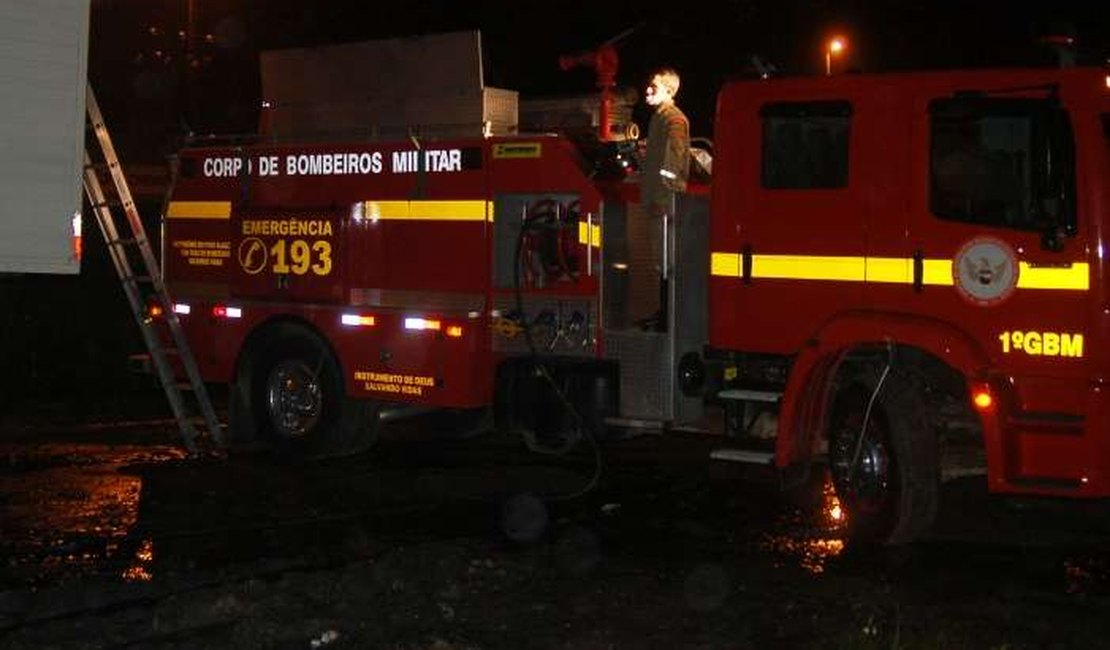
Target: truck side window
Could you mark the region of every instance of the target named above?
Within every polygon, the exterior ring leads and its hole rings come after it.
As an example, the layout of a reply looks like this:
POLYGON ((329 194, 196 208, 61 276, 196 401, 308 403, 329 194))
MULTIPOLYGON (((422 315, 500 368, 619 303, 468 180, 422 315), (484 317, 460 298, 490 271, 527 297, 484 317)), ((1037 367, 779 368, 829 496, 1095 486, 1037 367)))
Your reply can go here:
POLYGON ((952 98, 933 101, 930 106, 930 209, 938 218, 1014 229, 1041 230, 1069 219, 1073 204, 1073 158, 1070 127, 1063 112, 1053 108, 1044 100, 979 98, 952 98))
POLYGON ((780 102, 765 104, 760 111, 762 122, 762 187, 769 189, 822 189, 846 187, 848 182, 849 145, 851 106, 847 101, 817 101, 813 102, 780 102))

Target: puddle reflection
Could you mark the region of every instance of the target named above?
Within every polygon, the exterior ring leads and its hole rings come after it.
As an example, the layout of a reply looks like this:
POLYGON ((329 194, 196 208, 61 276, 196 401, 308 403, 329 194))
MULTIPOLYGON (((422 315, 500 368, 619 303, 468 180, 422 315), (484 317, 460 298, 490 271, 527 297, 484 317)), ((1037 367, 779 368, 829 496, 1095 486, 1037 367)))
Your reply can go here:
POLYGON ((147 582, 152 580, 153 576, 150 570, 153 564, 154 555, 153 548, 153 540, 145 539, 140 543, 139 547, 135 553, 133 563, 125 569, 121 575, 124 580, 130 582, 147 582))
POLYGON ((0 550, 9 559, 0 578, 0 585, 37 584, 71 576, 109 571, 120 576, 120 570, 107 567, 129 566, 121 575, 126 580, 149 580, 153 546, 148 542, 141 542, 138 549, 127 539, 137 521, 142 482, 141 477, 122 472, 120 468, 137 461, 163 460, 184 455, 175 449, 144 447, 140 448, 99 445, 38 446, 14 461, 9 459, 9 472, 0 474, 0 550), (83 463, 73 463, 74 458, 84 459, 83 463))
POLYGON ((763 544, 765 549, 776 555, 779 559, 775 566, 795 565, 815 575, 824 573, 829 562, 843 553, 845 549, 846 515, 835 492, 831 479, 826 477, 821 486, 820 506, 815 513, 796 510, 786 515, 779 521, 775 531, 766 535, 763 544))

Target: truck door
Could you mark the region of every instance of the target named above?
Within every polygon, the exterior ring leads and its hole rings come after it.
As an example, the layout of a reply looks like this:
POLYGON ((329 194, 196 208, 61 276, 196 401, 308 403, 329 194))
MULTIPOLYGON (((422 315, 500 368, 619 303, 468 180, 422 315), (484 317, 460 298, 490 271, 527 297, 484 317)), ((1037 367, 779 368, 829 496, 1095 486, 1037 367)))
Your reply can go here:
POLYGON ((860 178, 849 173, 853 149, 853 105, 842 99, 815 100, 786 98, 766 101, 740 96, 741 92, 725 95, 718 123, 725 130, 717 142, 724 147, 714 183, 713 210, 715 214, 713 275, 740 277, 740 282, 717 283, 710 328, 714 345, 750 349, 753 342, 766 352, 791 353, 797 351, 821 324, 839 312, 859 307, 863 302, 862 242, 865 238, 863 222, 857 215, 861 207, 860 178), (719 252, 732 248, 731 255, 719 252))
MULTIPOLYGON (((913 292, 907 303, 911 311, 937 318, 964 331, 987 352, 1000 376, 1009 379, 1011 406, 1023 416, 1080 426, 1088 394, 1085 361, 1090 340, 1087 309, 1090 281, 1088 224, 1077 218, 1074 139, 1067 111, 1055 97, 979 96, 920 97, 915 108, 910 187, 919 187, 910 203, 907 243, 913 266, 913 292)), ((1064 470, 1045 466, 1033 473, 1059 476, 1064 470)))

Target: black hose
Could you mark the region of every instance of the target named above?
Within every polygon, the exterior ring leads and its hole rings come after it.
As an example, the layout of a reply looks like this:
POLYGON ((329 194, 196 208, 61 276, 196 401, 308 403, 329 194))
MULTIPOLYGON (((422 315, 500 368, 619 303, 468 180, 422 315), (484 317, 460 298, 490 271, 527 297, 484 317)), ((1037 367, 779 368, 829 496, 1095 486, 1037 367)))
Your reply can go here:
MULTIPOLYGON (((532 364, 555 393, 561 405, 566 408, 575 423, 577 430, 584 432, 594 454, 594 473, 584 487, 576 492, 560 495, 546 496, 550 500, 568 500, 580 497, 592 491, 598 483, 603 469, 603 464, 596 434, 584 420, 564 392, 557 384, 540 356, 531 333, 531 324, 524 310, 520 273, 522 263, 521 256, 524 240, 527 235, 546 214, 542 212, 530 212, 523 221, 517 237, 513 259, 514 300, 516 311, 519 316, 529 354, 532 364)), ((533 452, 560 455, 566 454, 574 446, 572 442, 557 450, 546 449, 526 440, 526 444, 533 452)))

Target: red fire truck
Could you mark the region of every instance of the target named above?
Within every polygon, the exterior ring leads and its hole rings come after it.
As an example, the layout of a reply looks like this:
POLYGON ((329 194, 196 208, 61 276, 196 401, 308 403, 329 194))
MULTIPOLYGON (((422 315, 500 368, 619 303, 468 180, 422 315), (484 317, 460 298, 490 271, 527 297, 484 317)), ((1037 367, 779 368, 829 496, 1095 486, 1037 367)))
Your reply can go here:
POLYGON ((1110 211, 1110 80, 1103 69, 1049 69, 895 74, 736 81, 720 90, 715 126, 713 180, 678 197, 662 261, 648 258, 636 174, 624 171, 618 145, 553 134, 341 139, 196 147, 181 151, 174 189, 164 212, 163 265, 175 308, 205 380, 231 385, 231 428, 236 438, 256 438, 312 456, 368 447, 384 412, 428 407, 467 412, 491 407, 504 425, 550 434, 579 428, 599 433, 607 423, 673 426, 701 421, 710 405, 725 406, 724 457, 770 462, 787 471, 825 458, 856 533, 895 543, 917 538, 935 518, 941 475, 956 457, 948 451, 953 422, 963 423, 993 492, 1074 497, 1110 496, 1110 402, 1106 396, 1110 321, 1103 256, 1110 211), (671 277, 668 331, 642 331, 635 322, 654 307, 656 264, 671 277))

